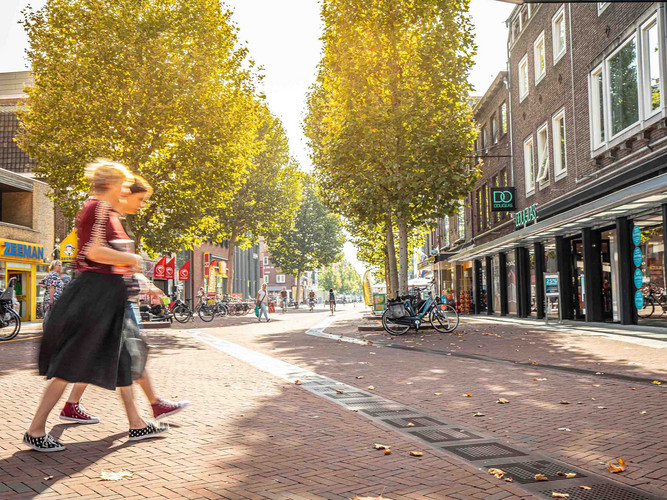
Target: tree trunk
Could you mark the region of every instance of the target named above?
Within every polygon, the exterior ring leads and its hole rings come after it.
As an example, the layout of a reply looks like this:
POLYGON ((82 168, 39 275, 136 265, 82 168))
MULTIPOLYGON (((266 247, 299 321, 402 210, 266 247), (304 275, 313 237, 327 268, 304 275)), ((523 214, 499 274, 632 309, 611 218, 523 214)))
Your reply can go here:
POLYGON ((299 269, 297 272, 297 276, 296 297, 296 306, 295 306, 298 310, 301 298, 300 296, 301 286, 300 284, 301 272, 299 269))
POLYGON ((393 297, 392 293, 390 275, 388 258, 386 248, 385 249, 384 265, 386 288, 386 295, 389 299, 389 297, 393 297))
POLYGON ((385 216, 386 243, 387 251, 387 258, 389 270, 389 274, 386 278, 387 287, 387 291, 391 290, 391 295, 387 295, 391 298, 395 298, 399 292, 398 281, 398 275, 396 261, 396 257, 392 218, 390 213, 385 216))
POLYGON ((234 265, 234 258, 237 236, 238 238, 237 230, 233 229, 231 233, 230 238, 228 244, 228 250, 227 275, 228 275, 227 279, 226 294, 231 296, 233 292, 234 265))
POLYGON ((407 224, 403 218, 399 218, 398 221, 399 247, 399 268, 398 272, 399 294, 405 296, 408 292, 408 271, 409 267, 408 244, 408 235, 407 224))

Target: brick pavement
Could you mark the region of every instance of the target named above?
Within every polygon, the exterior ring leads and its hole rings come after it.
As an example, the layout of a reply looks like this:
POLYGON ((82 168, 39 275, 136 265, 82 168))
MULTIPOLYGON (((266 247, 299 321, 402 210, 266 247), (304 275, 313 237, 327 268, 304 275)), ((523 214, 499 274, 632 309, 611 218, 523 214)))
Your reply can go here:
MULTIPOLYGON (((163 396, 191 399, 191 408, 170 420, 174 423, 167 439, 130 444, 125 439, 127 428, 120 403, 112 392, 92 387, 85 396, 86 409, 102 417, 102 424, 89 426, 61 425, 54 415, 49 421, 55 435, 62 437, 69 450, 54 454, 38 454, 28 450, 19 442, 45 384, 35 373, 36 339, 0 344, 0 394, 4 394, 0 417, 0 498, 96 498, 102 496, 109 498, 349 498, 354 495, 377 495, 383 492, 389 498, 519 498, 526 495, 510 484, 503 483, 454 459, 427 453, 422 459, 407 455, 416 445, 392 431, 246 365, 192 339, 188 332, 175 329, 162 332, 149 332, 153 348, 149 367, 163 396), (117 482, 100 482, 100 471, 130 469, 135 477, 117 482), (376 441, 392 445, 393 454, 385 456, 371 448, 376 441)), ((304 342, 303 330, 325 315, 295 313, 262 325, 253 324, 208 329, 231 340, 257 342, 256 349, 270 349, 267 339, 287 338, 298 345, 304 342)), ((141 408, 146 412, 148 406, 141 395, 141 408)))

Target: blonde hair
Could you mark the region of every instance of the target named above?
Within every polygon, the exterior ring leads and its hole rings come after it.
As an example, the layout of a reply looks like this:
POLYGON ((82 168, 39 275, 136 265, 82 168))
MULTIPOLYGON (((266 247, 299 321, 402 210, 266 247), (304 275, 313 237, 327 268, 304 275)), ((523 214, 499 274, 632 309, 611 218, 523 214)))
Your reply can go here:
POLYGON ((133 177, 128 168, 121 164, 104 158, 98 158, 95 162, 89 163, 84 170, 86 179, 90 185, 92 190, 96 192, 103 192, 107 190, 110 184, 114 184, 118 182, 131 184, 133 177))
POLYGON ((142 193, 147 193, 147 198, 153 194, 153 188, 145 179, 140 176, 133 174, 132 176, 133 180, 129 188, 131 194, 142 193))
POLYGON ((49 267, 49 271, 53 271, 55 267, 60 266, 62 266, 62 262, 59 260, 54 260, 50 263, 49 267))

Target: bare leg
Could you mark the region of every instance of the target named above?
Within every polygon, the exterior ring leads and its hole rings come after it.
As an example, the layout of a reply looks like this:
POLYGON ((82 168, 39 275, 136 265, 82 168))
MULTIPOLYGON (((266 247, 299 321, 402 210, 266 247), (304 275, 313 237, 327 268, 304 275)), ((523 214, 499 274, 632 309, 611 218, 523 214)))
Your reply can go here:
POLYGON ((86 389, 88 384, 84 383, 75 383, 73 386, 67 401, 69 403, 79 403, 83 394, 86 389))
POLYGON ((33 437, 40 437, 46 434, 45 430, 46 422, 50 413, 63 394, 67 386, 68 382, 62 379, 54 378, 49 384, 40 402, 28 431, 28 434, 33 437))
POLYGON ((159 398, 155 393, 147 370, 144 370, 142 377, 136 380, 136 383, 141 387, 150 403, 152 405, 158 402, 159 398))
POLYGON ((135 400, 132 386, 118 387, 128 418, 129 424, 131 429, 140 429, 146 427, 146 422, 140 417, 135 400))

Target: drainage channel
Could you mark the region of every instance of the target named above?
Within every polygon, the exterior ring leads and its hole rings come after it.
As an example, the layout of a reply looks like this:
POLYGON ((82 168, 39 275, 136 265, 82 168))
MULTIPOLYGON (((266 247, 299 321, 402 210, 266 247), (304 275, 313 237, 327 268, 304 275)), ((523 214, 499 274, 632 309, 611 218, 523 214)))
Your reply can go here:
MULTIPOLYGON (((503 470, 516 486, 539 497, 554 498, 554 492, 568 495, 573 500, 659 500, 659 497, 543 455, 516 447, 511 443, 490 437, 478 431, 471 431, 459 424, 430 415, 397 402, 340 382, 316 373, 197 330, 189 330, 190 334, 196 339, 261 370, 289 382, 301 381, 300 387, 311 393, 350 410, 356 410, 358 414, 389 428, 438 452, 464 461, 482 471, 494 468, 503 470), (549 481, 538 481, 534 478, 538 474, 545 474, 549 481)), ((328 336, 323 330, 331 321, 325 321, 312 330, 328 336)))

